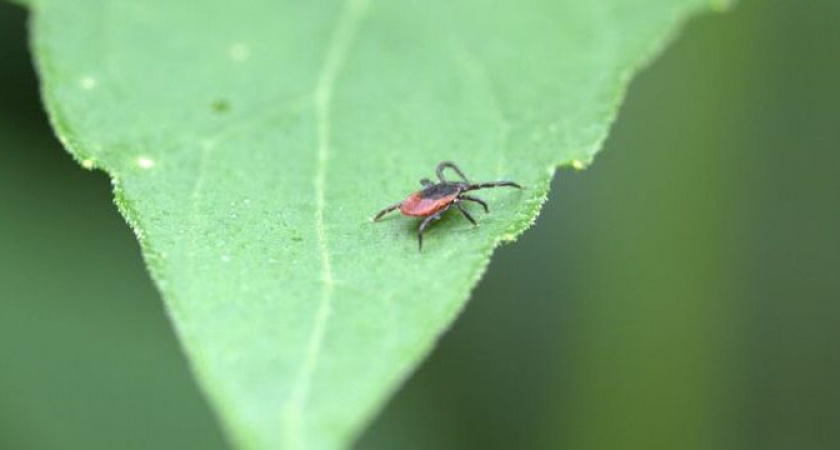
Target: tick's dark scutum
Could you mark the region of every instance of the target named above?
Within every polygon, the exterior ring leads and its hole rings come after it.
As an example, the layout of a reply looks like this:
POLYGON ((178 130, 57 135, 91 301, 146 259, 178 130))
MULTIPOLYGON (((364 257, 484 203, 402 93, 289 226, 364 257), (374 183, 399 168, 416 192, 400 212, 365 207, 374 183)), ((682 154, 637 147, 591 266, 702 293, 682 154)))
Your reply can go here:
POLYGON ((420 191, 420 197, 427 199, 437 199, 458 194, 462 189, 460 184, 456 183, 442 183, 438 184, 432 185, 420 191))

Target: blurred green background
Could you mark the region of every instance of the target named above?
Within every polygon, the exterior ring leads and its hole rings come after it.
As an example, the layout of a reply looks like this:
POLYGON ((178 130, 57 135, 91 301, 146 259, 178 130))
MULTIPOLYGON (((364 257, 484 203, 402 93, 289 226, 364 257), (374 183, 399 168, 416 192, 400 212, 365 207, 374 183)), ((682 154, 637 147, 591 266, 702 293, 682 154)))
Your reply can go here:
MULTIPOLYGON (((634 82, 617 124, 597 163, 584 172, 560 171, 538 225, 514 244, 500 249, 465 312, 434 353, 359 441, 357 449, 840 449, 840 45, 840 1, 746 0, 725 15, 705 15, 691 21, 675 44, 634 82)), ((0 2, 0 449, 203 449, 226 448, 214 417, 192 381, 132 235, 112 205, 109 182, 102 173, 82 171, 57 144, 42 110, 26 44, 24 10, 0 2)))

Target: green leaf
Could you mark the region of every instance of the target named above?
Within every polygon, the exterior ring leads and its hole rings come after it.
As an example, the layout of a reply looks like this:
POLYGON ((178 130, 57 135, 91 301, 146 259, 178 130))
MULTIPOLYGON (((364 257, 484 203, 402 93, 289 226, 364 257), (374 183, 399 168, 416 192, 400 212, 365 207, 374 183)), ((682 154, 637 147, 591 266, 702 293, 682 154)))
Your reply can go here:
POLYGON ((443 1, 248 2, 167 0, 39 0, 34 7, 34 45, 46 102, 59 137, 84 167, 107 170, 113 180, 118 205, 134 230, 198 379, 211 400, 232 440, 241 448, 329 449, 346 447, 429 350, 464 305, 497 243, 513 239, 533 222, 546 196, 551 176, 559 164, 588 165, 603 141, 631 75, 660 49, 686 16, 707 6, 708 0, 615 0, 598 2, 527 0, 517 2, 443 1), (481 194, 492 205, 489 216, 473 208, 481 224, 476 228, 453 213, 428 231, 423 254, 416 251, 416 221, 397 216, 374 224, 369 218, 381 208, 404 198, 442 160, 455 160, 475 180, 513 179, 527 185, 524 191, 498 189, 481 194))

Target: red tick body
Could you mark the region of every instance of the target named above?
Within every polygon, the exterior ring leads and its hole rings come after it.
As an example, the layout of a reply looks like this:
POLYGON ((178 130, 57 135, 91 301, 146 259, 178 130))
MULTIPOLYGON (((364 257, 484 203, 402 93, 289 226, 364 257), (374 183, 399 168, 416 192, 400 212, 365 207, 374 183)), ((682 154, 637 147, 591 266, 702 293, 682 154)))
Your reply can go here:
POLYGON ((415 192, 402 202, 399 208, 402 215, 417 217, 427 217, 436 214, 451 205, 461 191, 456 184, 439 184, 437 185, 432 185, 420 191, 415 192))
POLYGON ((450 207, 454 206, 474 225, 478 225, 462 204, 464 200, 478 203, 484 208, 485 212, 489 212, 489 207, 483 200, 464 194, 469 191, 492 187, 513 187, 522 189, 520 185, 511 181, 497 181, 481 183, 470 183, 460 169, 452 162, 444 161, 437 165, 436 172, 440 182, 435 184, 425 178, 420 181, 425 188, 411 194, 403 201, 385 208, 375 216, 373 220, 378 220, 387 213, 398 209, 404 215, 408 216, 425 218, 418 229, 418 245, 422 251, 423 233, 426 227, 432 222, 439 219, 450 207), (462 178, 463 182, 448 182, 443 173, 446 168, 450 168, 462 178))

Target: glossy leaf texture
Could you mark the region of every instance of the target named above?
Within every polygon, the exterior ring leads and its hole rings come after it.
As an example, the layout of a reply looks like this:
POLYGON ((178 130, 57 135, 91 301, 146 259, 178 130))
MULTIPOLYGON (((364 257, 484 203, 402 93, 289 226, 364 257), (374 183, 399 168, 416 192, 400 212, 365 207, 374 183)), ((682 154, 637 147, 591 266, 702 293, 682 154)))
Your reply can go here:
POLYGON ((663 47, 685 19, 712 6, 708 0, 525 0, 516 2, 372 0, 317 1, 43 0, 33 2, 33 44, 47 108, 61 141, 84 167, 104 169, 113 179, 117 204, 134 230, 198 380, 209 397, 233 443, 242 449, 344 449, 426 354, 463 307, 499 242, 513 239, 534 221, 558 165, 587 166, 604 140, 632 74, 663 47), (369 219, 381 208, 405 198, 443 160, 456 161, 474 181, 512 179, 527 186, 523 191, 499 189, 480 193, 490 204, 490 215, 473 208, 479 227, 452 213, 429 230, 421 254, 415 239, 416 221, 395 215, 375 224, 369 219))

